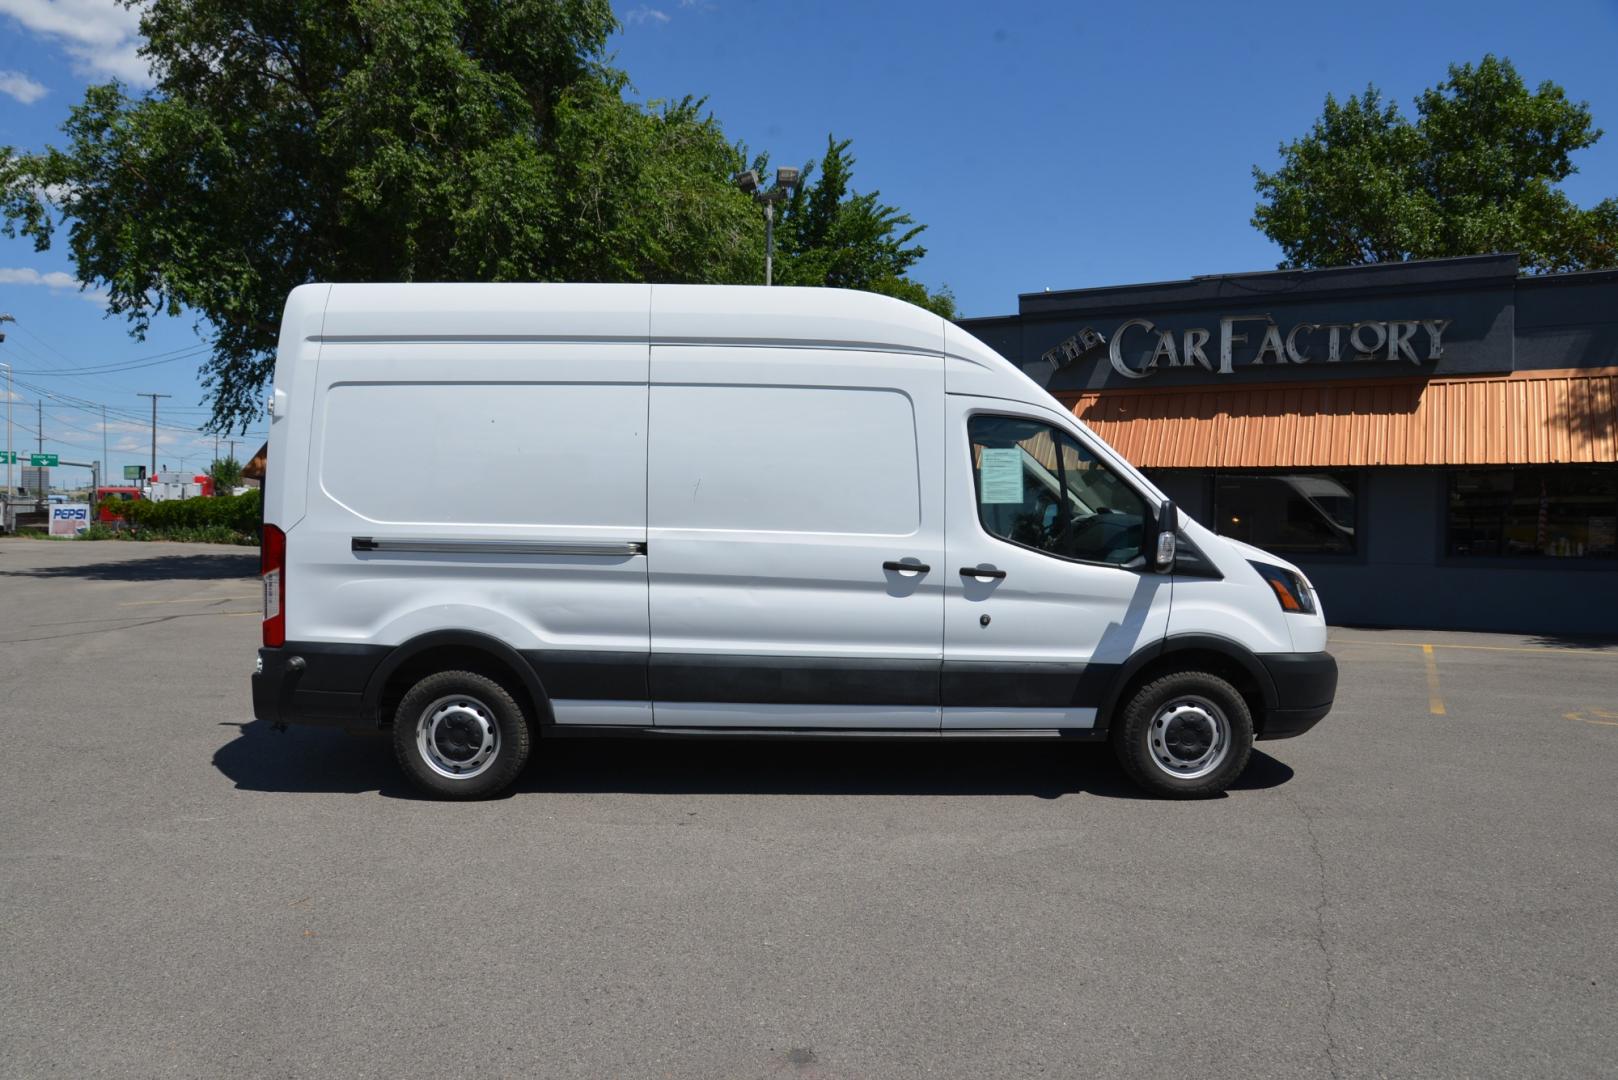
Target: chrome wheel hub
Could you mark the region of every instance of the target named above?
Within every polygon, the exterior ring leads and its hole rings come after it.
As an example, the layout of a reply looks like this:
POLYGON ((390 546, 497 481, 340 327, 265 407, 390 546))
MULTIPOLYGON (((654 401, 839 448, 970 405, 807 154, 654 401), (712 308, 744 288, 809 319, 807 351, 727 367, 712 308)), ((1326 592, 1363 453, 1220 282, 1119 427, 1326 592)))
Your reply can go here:
POLYGON ((1164 773, 1178 779, 1196 779, 1210 774, 1222 764, 1229 752, 1231 741, 1230 724, 1222 709, 1206 698, 1192 695, 1173 699, 1162 707, 1154 717, 1149 728, 1149 750, 1152 761, 1164 773))
POLYGON ((423 760, 432 770, 449 779, 468 779, 484 772, 495 761, 499 748, 499 730, 489 706, 467 695, 454 695, 438 699, 424 709, 417 724, 417 746, 423 760))

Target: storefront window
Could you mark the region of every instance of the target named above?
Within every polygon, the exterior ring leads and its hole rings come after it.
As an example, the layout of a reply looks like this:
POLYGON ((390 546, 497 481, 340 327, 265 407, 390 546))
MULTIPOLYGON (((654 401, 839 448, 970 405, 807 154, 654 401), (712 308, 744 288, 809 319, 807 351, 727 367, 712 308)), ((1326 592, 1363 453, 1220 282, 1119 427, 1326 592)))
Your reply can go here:
POLYGON ((1537 468, 1457 471, 1450 476, 1448 499, 1447 552, 1453 556, 1518 556, 1575 558, 1618 558, 1618 467, 1593 468, 1537 468))
POLYGON ((1215 483, 1215 519, 1218 533, 1278 553, 1352 554, 1356 551, 1357 476, 1346 471, 1275 474, 1219 474, 1215 483))

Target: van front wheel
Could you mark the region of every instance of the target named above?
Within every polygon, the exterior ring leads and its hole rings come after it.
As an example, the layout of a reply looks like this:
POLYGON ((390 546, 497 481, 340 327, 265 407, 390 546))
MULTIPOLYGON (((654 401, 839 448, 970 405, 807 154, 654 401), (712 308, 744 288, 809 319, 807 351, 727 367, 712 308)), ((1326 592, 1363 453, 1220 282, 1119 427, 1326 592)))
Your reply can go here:
POLYGON ((1124 708, 1109 737, 1123 770, 1140 786, 1156 794, 1177 798, 1205 797, 1222 793, 1245 769, 1254 742, 1251 712, 1241 695, 1227 681, 1206 672, 1182 671, 1163 676, 1140 687, 1124 708))
POLYGON ((438 797, 457 799, 487 798, 509 787, 526 764, 531 748, 530 730, 521 708, 503 686, 484 675, 465 671, 444 671, 422 678, 403 696, 394 718, 393 742, 400 765, 416 786, 438 797))

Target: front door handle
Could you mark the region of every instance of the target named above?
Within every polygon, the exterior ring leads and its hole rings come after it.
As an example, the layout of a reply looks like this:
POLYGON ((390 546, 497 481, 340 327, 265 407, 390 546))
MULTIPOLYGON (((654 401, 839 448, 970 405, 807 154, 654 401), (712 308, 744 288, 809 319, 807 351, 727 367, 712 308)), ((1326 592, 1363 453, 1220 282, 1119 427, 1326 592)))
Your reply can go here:
POLYGON ((927 573, 930 569, 929 565, 917 562, 904 562, 889 560, 882 563, 884 571, 927 573))
POLYGON ((959 573, 963 576, 988 579, 1004 579, 1007 575, 1004 570, 975 567, 961 567, 959 573))

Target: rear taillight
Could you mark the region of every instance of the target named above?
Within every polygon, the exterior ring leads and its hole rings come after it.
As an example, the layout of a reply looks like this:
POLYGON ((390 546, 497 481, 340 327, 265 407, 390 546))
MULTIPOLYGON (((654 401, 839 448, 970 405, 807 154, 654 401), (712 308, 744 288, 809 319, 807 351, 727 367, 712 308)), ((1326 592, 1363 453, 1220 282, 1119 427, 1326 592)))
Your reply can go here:
POLYGON ((286 543, 285 533, 276 526, 267 524, 262 527, 261 552, 261 574, 264 607, 263 626, 263 645, 267 647, 279 647, 285 644, 285 565, 286 543))

